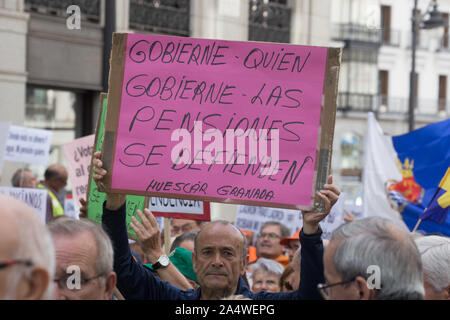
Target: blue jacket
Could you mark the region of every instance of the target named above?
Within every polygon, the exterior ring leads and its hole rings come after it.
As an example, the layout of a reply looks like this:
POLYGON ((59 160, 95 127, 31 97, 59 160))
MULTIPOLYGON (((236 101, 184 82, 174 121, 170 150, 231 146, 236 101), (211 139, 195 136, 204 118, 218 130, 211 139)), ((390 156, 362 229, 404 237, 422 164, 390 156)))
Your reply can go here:
MULTIPOLYGON (((148 269, 134 260, 129 247, 126 223, 126 209, 125 204, 116 211, 110 211, 103 206, 102 226, 109 235, 113 243, 114 253, 114 270, 117 274, 117 287, 127 300, 199 300, 201 295, 201 288, 188 290, 183 290, 159 279, 148 269)), ((253 293, 240 277, 238 283, 236 293, 254 300, 271 300, 322 299, 317 289, 317 283, 324 283, 323 268, 323 246, 321 238, 322 230, 315 234, 307 236, 300 231, 301 258, 300 288, 294 292, 270 293, 263 291, 253 293)))

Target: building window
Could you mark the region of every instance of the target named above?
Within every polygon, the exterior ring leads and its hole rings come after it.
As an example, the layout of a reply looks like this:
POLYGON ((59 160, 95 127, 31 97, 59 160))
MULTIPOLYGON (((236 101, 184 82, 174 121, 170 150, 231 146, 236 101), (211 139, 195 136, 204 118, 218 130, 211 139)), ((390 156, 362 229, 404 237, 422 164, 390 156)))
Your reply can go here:
POLYGON ((447 13, 443 13, 444 23, 444 32, 442 42, 442 48, 448 49, 449 47, 449 14, 447 13))
POLYGON ((100 20, 100 0, 25 0, 25 11, 30 12, 35 12, 44 14, 57 16, 67 18, 68 16, 67 12, 67 8, 72 5, 76 5, 80 7, 81 19, 90 21, 98 23, 100 20))
MULTIPOLYGON (((353 133, 349 132, 343 135, 340 146, 341 150, 341 169, 360 170, 361 166, 361 141, 360 137, 353 133)), ((359 175, 360 173, 356 174, 359 175)))
POLYGON ((129 20, 130 28, 138 30, 142 30, 156 33, 183 36, 190 36, 190 0, 130 0, 130 9, 129 20))
MULTIPOLYGON (((387 108, 388 106, 388 100, 389 76, 389 72, 386 70, 379 70, 378 80, 379 82, 379 86, 378 91, 380 96, 380 100, 381 106, 379 107, 387 108)), ((386 111, 388 110, 384 110, 382 111, 386 111)))
POLYGON ((382 5, 381 8, 381 28, 382 42, 385 43, 389 44, 391 41, 391 6, 382 5))
POLYGON ((26 102, 25 119, 24 126, 49 130, 53 132, 49 159, 49 163, 64 162, 63 155, 62 145, 75 139, 80 136, 79 132, 83 114, 82 105, 83 94, 71 91, 60 90, 56 90, 31 86, 27 86, 26 93, 26 102))
POLYGON ((341 153, 341 168, 340 172, 341 180, 341 191, 343 195, 344 208, 350 212, 358 218, 362 213, 362 151, 361 138, 353 132, 347 132, 342 137, 340 145, 341 153))
POLYGON ((288 5, 286 0, 249 0, 249 41, 263 41, 268 42, 289 43, 290 41, 291 13, 291 9, 288 5))
POLYGON ((367 46, 369 47, 361 46, 352 46, 344 49, 342 59, 343 62, 358 62, 372 64, 376 64, 378 60, 378 51, 373 49, 373 47, 367 46))

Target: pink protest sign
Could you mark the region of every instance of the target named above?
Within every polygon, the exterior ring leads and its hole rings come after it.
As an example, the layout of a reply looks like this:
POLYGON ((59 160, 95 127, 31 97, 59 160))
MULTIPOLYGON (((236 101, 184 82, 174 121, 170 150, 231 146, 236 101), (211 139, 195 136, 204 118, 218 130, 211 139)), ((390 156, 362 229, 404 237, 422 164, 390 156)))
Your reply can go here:
MULTIPOLYGON (((111 191, 157 196, 295 208, 311 208, 317 183, 319 166, 319 150, 324 143, 320 138, 324 131, 323 113, 332 114, 331 128, 325 129, 333 138, 337 77, 331 80, 327 91, 326 73, 330 66, 328 48, 266 43, 225 41, 138 34, 115 34, 113 40, 110 87, 103 159, 109 174, 107 184, 111 191), (325 113, 323 104, 325 90, 333 96, 325 113)), ((331 146, 328 134, 327 146, 331 146)), ((330 148, 327 148, 329 161, 330 148)), ((338 68, 338 62, 332 66, 338 68)))
POLYGON ((86 199, 87 190, 89 178, 90 167, 92 156, 94 141, 94 135, 90 135, 75 140, 63 146, 64 154, 68 164, 68 172, 70 181, 72 186, 73 198, 77 206, 81 205, 78 199, 82 198, 86 199))

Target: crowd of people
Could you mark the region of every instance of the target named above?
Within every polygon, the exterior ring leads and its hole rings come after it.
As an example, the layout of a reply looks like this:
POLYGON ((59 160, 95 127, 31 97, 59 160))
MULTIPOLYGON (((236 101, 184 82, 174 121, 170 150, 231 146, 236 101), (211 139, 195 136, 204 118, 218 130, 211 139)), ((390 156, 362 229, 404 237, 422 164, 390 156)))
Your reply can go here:
MULTIPOLYGON (((97 299, 206 300, 229 299, 233 297, 256 300, 357 299, 397 300, 450 299, 450 238, 440 235, 424 235, 410 232, 392 221, 378 217, 359 219, 349 218, 333 232, 330 242, 323 240, 320 223, 328 214, 341 193, 330 177, 327 182, 316 195, 325 205, 324 212, 302 211, 303 226, 293 234, 281 223, 274 221, 265 222, 257 235, 239 228, 229 221, 219 220, 208 222, 180 219, 171 219, 171 248, 163 248, 164 242, 156 220, 150 210, 137 211, 138 219, 133 217, 130 226, 137 236, 137 242, 128 239, 125 194, 106 193, 101 225, 86 218, 86 201, 81 200, 81 220, 66 218, 58 194, 67 184, 67 170, 60 164, 49 166, 40 182, 32 172, 21 168, 12 177, 12 186, 31 188, 45 188, 48 192, 48 205, 45 225, 29 206, 9 196, 0 196, 0 299, 74 299, 93 300, 97 299)), ((100 191, 104 190, 103 180, 107 172, 103 168, 100 153, 95 153, 93 161, 94 178, 100 191)))

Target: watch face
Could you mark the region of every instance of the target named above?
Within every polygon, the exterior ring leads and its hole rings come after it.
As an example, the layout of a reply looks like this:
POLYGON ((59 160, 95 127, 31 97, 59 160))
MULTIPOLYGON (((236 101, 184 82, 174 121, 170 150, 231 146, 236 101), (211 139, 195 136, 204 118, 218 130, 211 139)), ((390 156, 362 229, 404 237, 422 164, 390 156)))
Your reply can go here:
POLYGON ((158 260, 158 261, 161 265, 165 267, 166 265, 167 267, 170 261, 167 255, 162 255, 158 260))

